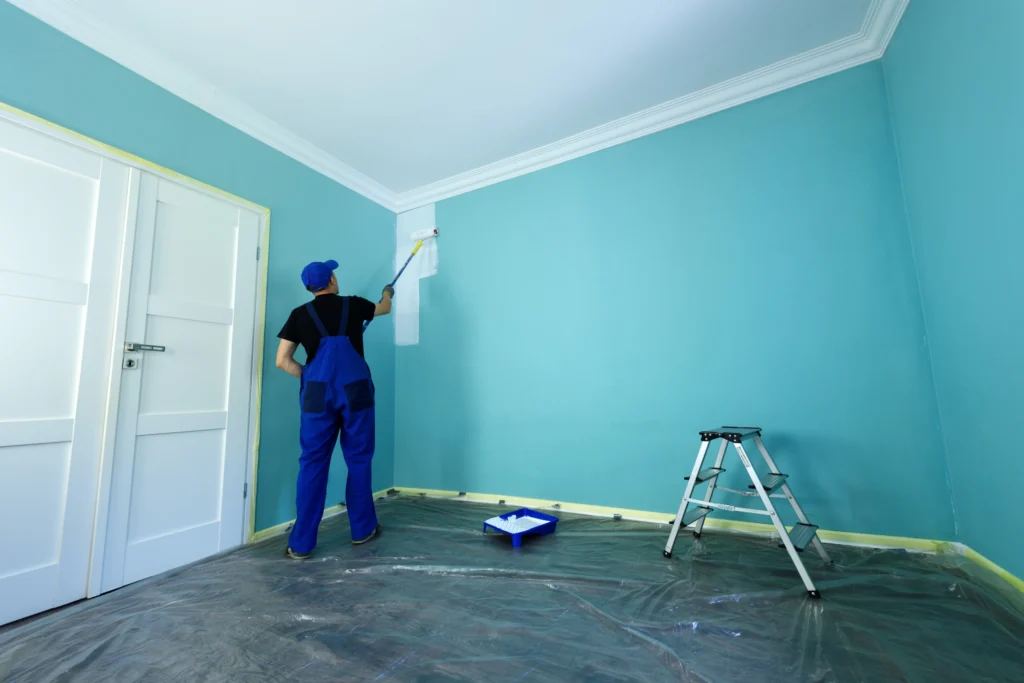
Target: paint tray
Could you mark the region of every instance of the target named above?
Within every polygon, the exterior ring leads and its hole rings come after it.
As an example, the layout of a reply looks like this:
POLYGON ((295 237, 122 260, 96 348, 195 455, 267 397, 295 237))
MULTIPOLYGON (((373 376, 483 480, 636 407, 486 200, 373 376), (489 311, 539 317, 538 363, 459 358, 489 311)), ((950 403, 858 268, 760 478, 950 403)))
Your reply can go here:
POLYGON ((483 524, 483 532, 486 533, 490 529, 511 536, 513 548, 519 548, 522 542, 522 538, 527 535, 546 535, 554 532, 558 518, 525 508, 487 519, 483 524))

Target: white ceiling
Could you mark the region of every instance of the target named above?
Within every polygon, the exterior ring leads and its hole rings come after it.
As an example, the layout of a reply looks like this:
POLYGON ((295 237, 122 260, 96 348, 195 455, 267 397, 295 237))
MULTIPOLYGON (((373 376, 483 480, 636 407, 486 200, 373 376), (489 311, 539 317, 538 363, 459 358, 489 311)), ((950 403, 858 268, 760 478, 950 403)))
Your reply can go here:
POLYGON ((411 206, 486 184, 642 135, 880 56, 907 0, 307 0, 293 3, 268 0, 10 0, 37 16, 225 120, 392 208, 411 206))

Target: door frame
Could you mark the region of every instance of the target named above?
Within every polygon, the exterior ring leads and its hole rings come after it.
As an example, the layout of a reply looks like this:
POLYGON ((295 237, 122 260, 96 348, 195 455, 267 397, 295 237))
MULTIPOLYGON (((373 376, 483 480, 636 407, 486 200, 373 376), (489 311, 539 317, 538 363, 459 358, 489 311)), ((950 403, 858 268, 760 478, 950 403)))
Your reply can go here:
POLYGON ((253 212, 258 215, 259 262, 257 272, 255 312, 250 376, 249 423, 247 439, 246 496, 238 501, 243 507, 243 527, 238 530, 239 545, 251 542, 254 534, 261 405, 264 364, 263 360, 265 334, 270 231, 270 209, 54 123, 0 101, 0 118, 127 165, 130 170, 129 203, 122 228, 122 252, 118 258, 119 264, 115 324, 100 463, 99 481, 93 527, 87 597, 100 595, 111 485, 114 444, 127 313, 127 303, 138 206, 138 188, 142 170, 253 212))

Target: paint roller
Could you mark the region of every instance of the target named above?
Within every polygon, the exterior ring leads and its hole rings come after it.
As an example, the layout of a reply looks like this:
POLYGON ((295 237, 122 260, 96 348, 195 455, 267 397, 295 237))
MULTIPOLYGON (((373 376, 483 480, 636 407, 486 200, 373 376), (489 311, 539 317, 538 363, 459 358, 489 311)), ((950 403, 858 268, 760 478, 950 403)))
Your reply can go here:
MULTIPOLYGON (((410 254, 391 282, 389 286, 394 287, 401 275, 423 245, 425 240, 436 238, 438 234, 437 228, 432 228, 414 232, 409 237, 416 242, 410 254)), ((363 328, 365 332, 371 321, 365 321, 363 328)))

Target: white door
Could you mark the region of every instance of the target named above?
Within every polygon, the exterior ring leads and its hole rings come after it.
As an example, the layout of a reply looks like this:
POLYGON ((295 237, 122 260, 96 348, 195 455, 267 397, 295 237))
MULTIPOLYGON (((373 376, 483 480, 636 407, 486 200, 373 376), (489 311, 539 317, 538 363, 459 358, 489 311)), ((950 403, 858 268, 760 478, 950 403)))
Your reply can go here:
POLYGON ((114 314, 131 171, 128 167, 14 123, 0 119, 0 625, 86 596, 107 392, 111 369, 114 314))
POLYGON ((122 369, 101 589, 106 591, 188 563, 243 542, 244 493, 253 363, 252 353, 257 277, 258 214, 229 202, 144 172, 140 188, 124 340, 157 348, 123 353, 135 366, 122 369))

